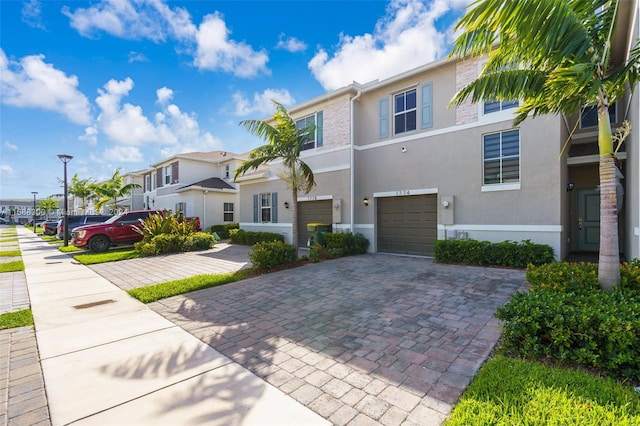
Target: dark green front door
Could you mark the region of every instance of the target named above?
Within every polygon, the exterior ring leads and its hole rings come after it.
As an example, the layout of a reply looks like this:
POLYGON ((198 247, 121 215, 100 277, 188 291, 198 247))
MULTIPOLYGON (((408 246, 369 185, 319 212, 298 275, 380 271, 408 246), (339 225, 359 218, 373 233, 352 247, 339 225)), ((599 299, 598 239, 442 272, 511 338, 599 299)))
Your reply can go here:
POLYGON ((598 252, 600 243, 600 195, 598 191, 590 189, 577 190, 577 218, 578 220, 577 227, 578 232, 577 245, 577 251, 587 251, 598 252))

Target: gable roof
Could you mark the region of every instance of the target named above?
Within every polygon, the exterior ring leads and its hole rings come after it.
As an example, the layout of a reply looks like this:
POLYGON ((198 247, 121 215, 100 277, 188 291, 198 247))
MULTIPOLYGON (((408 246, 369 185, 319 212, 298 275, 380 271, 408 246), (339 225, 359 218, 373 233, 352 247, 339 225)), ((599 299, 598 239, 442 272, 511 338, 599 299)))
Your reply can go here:
POLYGON ((212 177, 204 180, 187 185, 178 189, 183 190, 187 188, 196 187, 208 189, 220 189, 224 190, 226 189, 235 190, 237 189, 230 185, 222 179, 216 177, 212 177))

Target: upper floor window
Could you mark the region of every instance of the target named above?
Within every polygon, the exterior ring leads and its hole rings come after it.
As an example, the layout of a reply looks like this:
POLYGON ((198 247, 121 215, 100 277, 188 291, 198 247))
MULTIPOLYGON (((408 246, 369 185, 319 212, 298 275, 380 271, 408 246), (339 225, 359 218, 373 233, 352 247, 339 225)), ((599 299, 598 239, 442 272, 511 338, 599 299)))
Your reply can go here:
POLYGON ((228 164, 225 165, 224 174, 224 178, 229 178, 230 176, 230 165, 228 164))
POLYGON ((416 88, 402 93, 394 95, 394 134, 398 134, 410 131, 416 130, 417 101, 416 96, 416 88))
POLYGON ((483 140, 483 184, 486 185, 510 183, 518 183, 520 180, 519 174, 520 168, 519 160, 520 156, 520 150, 519 129, 484 135, 483 140))
MULTIPOLYGON (((587 107, 582 111, 580 119, 580 128, 590 128, 598 126, 597 106, 591 106, 587 107)), ((611 124, 617 122, 617 111, 616 104, 615 102, 609 106, 609 120, 611 124)))
POLYGON ((151 189, 154 190, 157 188, 157 176, 156 172, 153 172, 151 175, 151 189))
POLYGON ((151 189, 151 176, 152 175, 148 174, 146 175, 145 176, 144 191, 150 191, 151 189))
POLYGON ((518 107, 519 103, 518 101, 488 101, 483 104, 483 114, 488 114, 497 112, 518 107))
POLYGON ((313 131, 306 132, 304 136, 304 144, 301 150, 307 150, 323 146, 323 112, 320 111, 312 115, 296 121, 296 127, 299 129, 304 129, 306 128, 311 129, 313 126, 313 131))
POLYGON ((171 184, 172 174, 172 165, 167 165, 169 166, 164 167, 164 184, 166 185, 171 184))

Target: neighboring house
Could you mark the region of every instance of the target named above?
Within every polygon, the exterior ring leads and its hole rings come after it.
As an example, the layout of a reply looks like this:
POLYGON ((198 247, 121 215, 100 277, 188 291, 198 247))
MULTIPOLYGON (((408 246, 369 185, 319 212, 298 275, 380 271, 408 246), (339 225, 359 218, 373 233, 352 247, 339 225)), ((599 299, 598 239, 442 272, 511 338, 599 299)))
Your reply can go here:
POLYGON ((125 185, 132 184, 136 184, 140 186, 133 189, 127 196, 118 198, 117 203, 119 207, 127 211, 142 210, 145 208, 144 199, 144 175, 151 171, 147 169, 124 173, 123 176, 125 185))
MULTIPOLYGON (((371 242, 370 251, 408 254, 431 255, 436 239, 465 238, 493 241, 525 240, 552 245, 557 258, 563 259, 571 252, 597 251, 599 247, 599 222, 597 125, 592 109, 573 116, 549 116, 527 119, 518 127, 513 127, 514 102, 465 103, 458 107, 447 107, 458 90, 478 76, 482 61, 442 59, 388 79, 363 85, 355 83, 288 110, 295 120, 315 122, 319 131, 300 156, 314 170, 317 186, 310 194, 299 194, 299 222, 293 225, 288 207, 291 192, 277 176, 278 164, 239 179, 242 229, 280 232, 290 242, 292 226, 298 226, 300 247, 307 242, 306 224, 310 222, 330 222, 335 230, 362 232, 371 242), (571 143, 563 150, 567 138, 571 143)), ((640 256, 640 151, 638 147, 640 120, 638 93, 626 96, 611 107, 611 122, 614 129, 626 118, 632 122, 632 133, 618 153, 622 175, 623 205, 619 216, 621 253, 628 259, 640 256)), ((622 61, 631 41, 638 37, 637 22, 626 19, 619 22, 621 31, 612 46, 614 60, 622 61)), ((633 11, 620 11, 630 17, 637 16, 633 11)))
MULTIPOLYGON (((13 222, 20 224, 25 224, 33 219, 34 211, 33 207, 34 205, 33 199, 29 200, 21 199, 4 199, 0 201, 0 216, 13 222)), ((45 213, 36 208, 36 220, 45 218, 45 213)), ((37 200, 36 205, 39 203, 37 200)))
POLYGON ((166 209, 174 212, 181 211, 188 217, 196 216, 200 218, 202 228, 206 229, 212 225, 237 222, 239 218, 238 190, 233 182, 233 175, 238 164, 247 158, 247 156, 222 151, 196 152, 175 155, 152 165, 150 169, 143 172, 143 209, 166 209))

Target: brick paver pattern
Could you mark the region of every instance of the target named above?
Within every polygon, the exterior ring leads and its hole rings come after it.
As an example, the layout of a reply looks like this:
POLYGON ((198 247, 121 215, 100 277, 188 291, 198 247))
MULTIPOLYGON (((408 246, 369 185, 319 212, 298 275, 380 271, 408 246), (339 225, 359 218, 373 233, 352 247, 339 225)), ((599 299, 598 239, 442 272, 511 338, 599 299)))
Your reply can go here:
POLYGON ((440 425, 491 351, 500 336, 499 323, 493 316, 496 308, 506 303, 515 291, 525 288, 524 271, 434 264, 430 259, 376 254, 333 260, 154 302, 150 307, 335 424, 440 425))
MULTIPOLYGON (((34 327, 21 327, 4 330, 0 330, 0 425, 7 426, 41 425, 46 426, 50 425, 49 413, 34 327)), ((0 273, 0 314, 30 308, 30 303, 24 271, 0 273)), ((3 225, 0 229, 0 251, 19 250, 20 246, 14 237, 8 237, 14 231, 10 228, 3 225)), ((22 259, 19 257, 8 257, 0 257, 0 262, 5 262, 22 259)))

